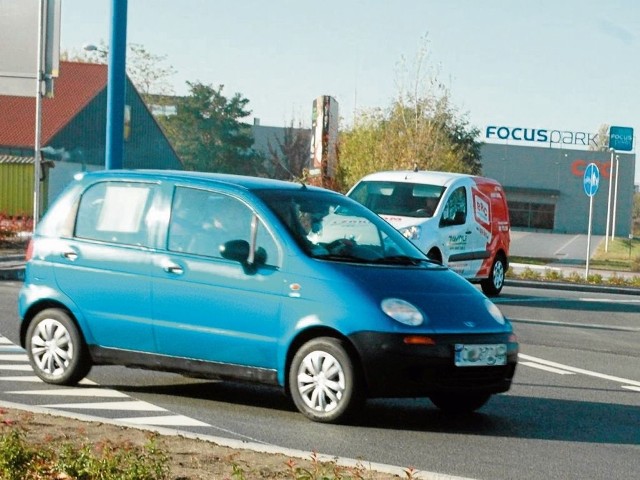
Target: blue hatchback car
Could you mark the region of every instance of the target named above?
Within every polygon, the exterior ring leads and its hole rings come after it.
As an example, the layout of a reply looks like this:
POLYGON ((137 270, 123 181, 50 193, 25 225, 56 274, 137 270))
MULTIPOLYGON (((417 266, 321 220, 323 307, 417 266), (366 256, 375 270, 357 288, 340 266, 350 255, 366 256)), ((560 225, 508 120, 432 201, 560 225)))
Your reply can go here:
POLYGON ((201 377, 257 382, 281 387, 305 416, 320 422, 341 422, 358 410, 367 397, 428 397, 440 409, 456 412, 478 410, 492 395, 509 390, 515 371, 519 347, 511 325, 489 299, 456 273, 432 261, 388 223, 358 203, 338 193, 302 184, 239 176, 189 172, 113 170, 79 175, 46 213, 30 243, 24 285, 19 296, 20 338, 36 374, 47 383, 71 385, 85 377, 93 365, 114 364, 176 372, 201 377))

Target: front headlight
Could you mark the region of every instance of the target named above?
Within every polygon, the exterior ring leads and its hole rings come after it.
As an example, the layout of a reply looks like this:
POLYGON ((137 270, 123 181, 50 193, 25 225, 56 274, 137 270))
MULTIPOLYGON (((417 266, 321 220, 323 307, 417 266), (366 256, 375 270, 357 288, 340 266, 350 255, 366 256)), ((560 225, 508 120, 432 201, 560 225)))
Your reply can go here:
POLYGON ((400 323, 411 326, 417 326, 422 324, 425 320, 425 316, 415 306, 408 302, 397 298, 386 298, 381 303, 381 307, 384 313, 400 323))
POLYGON ((420 238, 421 232, 421 227, 419 226, 414 225, 415 226, 406 227, 398 230, 408 239, 411 240, 417 240, 420 238))
POLYGON ((501 311, 500 310, 494 303, 487 299, 485 299, 485 305, 488 311, 491 315, 499 324, 504 325, 505 323, 505 318, 501 311))

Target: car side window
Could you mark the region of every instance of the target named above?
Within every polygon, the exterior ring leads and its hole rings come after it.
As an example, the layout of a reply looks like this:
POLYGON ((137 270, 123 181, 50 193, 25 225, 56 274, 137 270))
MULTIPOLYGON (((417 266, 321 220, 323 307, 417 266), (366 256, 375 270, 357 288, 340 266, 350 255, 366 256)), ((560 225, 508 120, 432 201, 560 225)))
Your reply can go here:
POLYGON ((147 219, 151 206, 156 185, 128 182, 102 182, 91 186, 85 191, 80 200, 75 227, 75 237, 131 245, 150 246, 149 226, 147 219))
MULTIPOLYGON (((210 191, 184 187, 176 187, 174 194, 168 238, 168 250, 198 255, 221 258, 220 247, 226 242, 233 240, 244 240, 251 243, 251 223, 254 213, 248 206, 241 201, 228 195, 210 191)), ((267 253, 267 264, 275 264, 278 260, 278 250, 275 242, 261 221, 258 225, 257 246, 264 248, 267 253)))
POLYGON ((462 225, 466 222, 467 208, 467 204, 466 187, 459 187, 453 191, 445 204, 440 222, 440 226, 462 225))

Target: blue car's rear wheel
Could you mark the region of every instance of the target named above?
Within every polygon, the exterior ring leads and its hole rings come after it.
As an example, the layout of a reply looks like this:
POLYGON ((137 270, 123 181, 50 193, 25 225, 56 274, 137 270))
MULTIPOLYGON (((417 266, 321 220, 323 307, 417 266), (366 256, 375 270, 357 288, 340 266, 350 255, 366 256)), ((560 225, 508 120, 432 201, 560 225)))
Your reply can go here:
POLYGON ((347 419, 362 402, 362 390, 360 386, 360 380, 353 362, 341 340, 328 337, 320 337, 307 342, 298 350, 293 358, 289 374, 289 385, 292 398, 299 411, 312 420, 325 423, 336 422, 347 419))
POLYGON ((78 329, 72 319, 64 310, 53 308, 44 310, 35 316, 28 327, 26 335, 26 350, 32 367, 37 376, 47 383, 62 385, 74 385, 88 374, 91 367, 91 360, 85 343, 78 329))

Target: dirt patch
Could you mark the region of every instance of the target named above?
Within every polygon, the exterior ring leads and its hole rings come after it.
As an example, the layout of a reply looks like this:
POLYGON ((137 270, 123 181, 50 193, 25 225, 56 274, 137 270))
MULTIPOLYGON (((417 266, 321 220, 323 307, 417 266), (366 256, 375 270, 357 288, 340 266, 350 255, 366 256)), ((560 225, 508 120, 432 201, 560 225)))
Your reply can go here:
MULTIPOLYGON (((168 456, 169 478, 173 480, 202 480, 238 478, 253 479, 313 478, 379 480, 400 478, 399 475, 375 471, 364 464, 349 466, 338 465, 336 460, 323 461, 312 452, 305 458, 295 458, 283 454, 259 452, 250 449, 232 448, 201 439, 195 439, 177 435, 159 435, 149 431, 134 428, 40 413, 36 413, 10 408, 0 408, 0 434, 5 434, 11 429, 20 428, 30 445, 45 445, 49 448, 57 448, 69 443, 78 447, 89 444, 97 447, 106 442, 126 448, 131 446, 144 447, 153 436, 159 448, 168 456), (304 469, 309 472, 318 472, 317 476, 303 476, 297 469, 304 469)), ((411 476, 403 474, 404 479, 411 476)))

